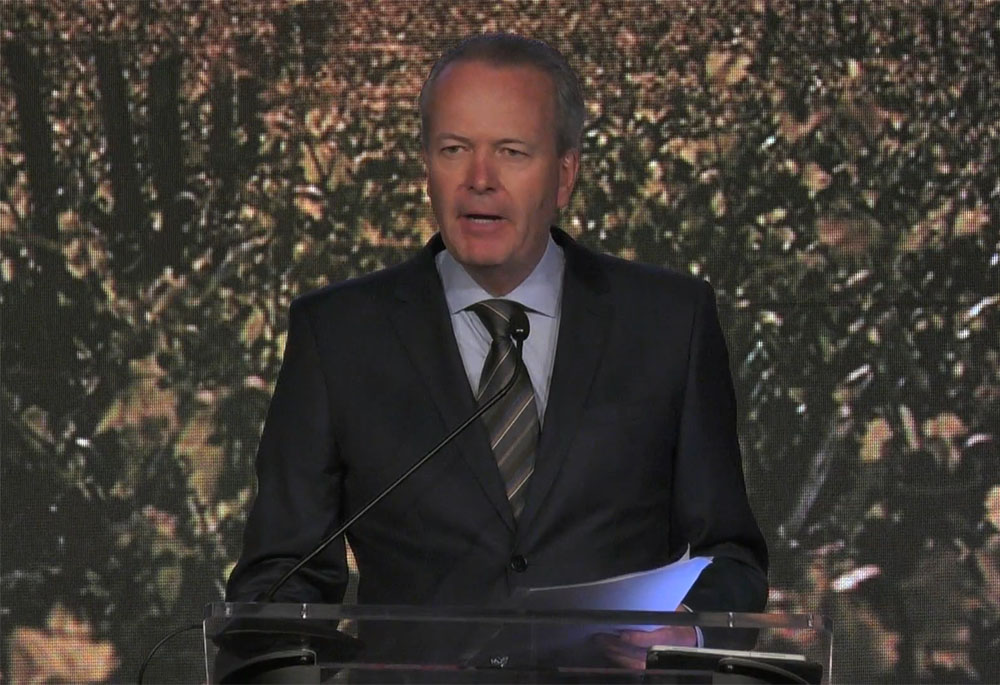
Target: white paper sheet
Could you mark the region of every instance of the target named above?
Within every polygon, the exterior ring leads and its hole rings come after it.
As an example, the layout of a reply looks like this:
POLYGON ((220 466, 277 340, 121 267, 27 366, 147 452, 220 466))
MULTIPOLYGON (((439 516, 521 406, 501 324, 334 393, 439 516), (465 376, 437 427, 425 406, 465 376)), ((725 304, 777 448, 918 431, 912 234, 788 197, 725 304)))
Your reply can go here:
MULTIPOLYGON (((640 611, 656 611, 671 612, 676 610, 702 572, 713 560, 709 557, 684 558, 677 562, 646 571, 632 573, 587 583, 526 589, 514 595, 513 600, 516 605, 527 609, 556 611, 564 609, 640 611)), ((611 625, 582 625, 554 624, 534 634, 534 646, 540 650, 577 649, 573 658, 583 658, 597 653, 588 640, 597 633, 614 633, 621 630, 651 630, 658 627, 650 624, 634 625, 619 624, 611 625)))
POLYGON ((527 589, 519 596, 521 606, 534 609, 571 609, 662 611, 674 611, 678 607, 701 573, 713 560, 709 557, 694 557, 649 570, 622 575, 588 583, 527 589))

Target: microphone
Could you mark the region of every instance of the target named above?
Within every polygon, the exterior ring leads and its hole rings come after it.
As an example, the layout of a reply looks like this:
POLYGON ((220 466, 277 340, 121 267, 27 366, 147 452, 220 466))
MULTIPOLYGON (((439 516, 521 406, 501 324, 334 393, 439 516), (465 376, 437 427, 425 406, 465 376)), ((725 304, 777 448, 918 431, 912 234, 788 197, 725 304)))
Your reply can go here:
MULTIPOLYGON (((276 593, 292 576, 329 546, 380 501, 392 492, 415 472, 438 453, 509 392, 519 375, 515 372, 503 387, 435 446, 419 459, 394 481, 366 504, 336 530, 325 538, 310 552, 295 564, 270 587, 262 597, 261 602, 272 602, 276 593)), ((522 307, 515 307, 511 316, 509 334, 513 341, 518 362, 522 360, 522 346, 530 332, 528 319, 522 307)))
POLYGON ((528 336, 530 331, 530 327, 526 313, 523 307, 517 307, 513 309, 510 321, 510 337, 514 340, 520 362, 521 346, 528 336))

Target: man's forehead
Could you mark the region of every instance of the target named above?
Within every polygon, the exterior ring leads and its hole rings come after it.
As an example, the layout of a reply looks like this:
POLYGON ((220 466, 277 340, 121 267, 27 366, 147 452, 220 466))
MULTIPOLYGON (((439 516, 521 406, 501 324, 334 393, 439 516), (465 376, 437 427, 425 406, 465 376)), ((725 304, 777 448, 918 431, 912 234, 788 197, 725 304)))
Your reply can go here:
POLYGON ((475 69, 480 72, 477 77, 482 79, 514 77, 525 82, 536 81, 540 78, 544 83, 547 90, 554 95, 555 91, 555 82, 551 75, 544 69, 529 62, 498 62, 476 57, 469 57, 455 60, 442 69, 433 85, 435 87, 457 71, 466 71, 470 69, 475 69))

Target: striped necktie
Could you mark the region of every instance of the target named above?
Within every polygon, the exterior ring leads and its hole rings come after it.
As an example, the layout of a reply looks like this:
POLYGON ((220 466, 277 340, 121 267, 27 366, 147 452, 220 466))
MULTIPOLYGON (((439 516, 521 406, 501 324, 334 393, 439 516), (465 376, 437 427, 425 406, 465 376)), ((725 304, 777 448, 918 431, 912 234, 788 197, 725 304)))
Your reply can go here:
POLYGON ((493 396, 516 374, 517 378, 508 394, 485 413, 483 419, 489 435, 492 448, 515 518, 523 511, 526 485, 534 469, 535 452, 539 436, 539 421, 533 388, 525 366, 519 355, 515 353, 510 333, 511 313, 522 305, 508 300, 493 299, 477 303, 470 308, 482 321, 492 336, 492 343, 483 367, 476 401, 481 404, 493 396))

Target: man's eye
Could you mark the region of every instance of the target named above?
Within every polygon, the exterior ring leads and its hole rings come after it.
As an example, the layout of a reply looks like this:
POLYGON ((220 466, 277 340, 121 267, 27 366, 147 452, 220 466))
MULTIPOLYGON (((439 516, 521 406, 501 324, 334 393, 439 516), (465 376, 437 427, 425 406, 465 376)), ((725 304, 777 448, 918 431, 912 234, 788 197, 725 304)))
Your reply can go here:
POLYGON ((505 156, 514 157, 522 157, 527 155, 524 151, 513 148, 502 148, 502 152, 505 156))
POLYGON ((458 145, 449 145, 451 146, 446 146, 441 149, 441 153, 448 155, 454 155, 458 153, 462 150, 462 146, 458 145))

